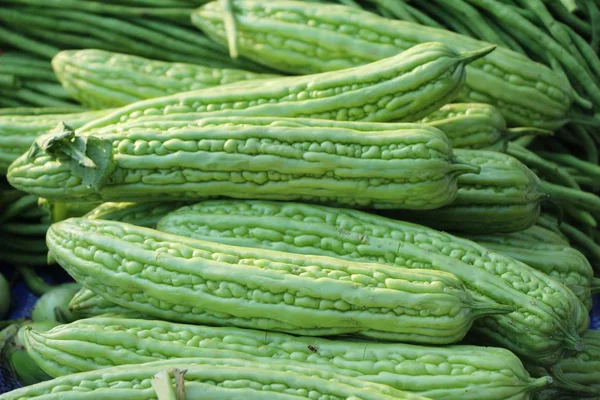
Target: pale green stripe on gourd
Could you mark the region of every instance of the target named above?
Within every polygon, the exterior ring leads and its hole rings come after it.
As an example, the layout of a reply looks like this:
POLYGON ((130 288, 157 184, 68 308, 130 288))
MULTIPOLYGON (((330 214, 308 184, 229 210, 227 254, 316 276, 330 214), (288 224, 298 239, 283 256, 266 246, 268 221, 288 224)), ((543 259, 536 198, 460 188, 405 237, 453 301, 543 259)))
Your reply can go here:
POLYGON ((98 219, 120 221, 125 222, 144 227, 154 228, 160 219, 170 212, 174 211, 179 208, 189 204, 191 202, 175 201, 168 202, 144 202, 140 203, 128 202, 106 202, 99 205, 83 216, 89 219, 98 219))
POLYGON ((509 141, 524 135, 548 135, 552 133, 541 129, 523 127, 519 128, 507 128, 506 121, 498 109, 490 104, 480 103, 450 103, 431 113, 419 121, 433 127, 440 129, 447 135, 453 148, 476 149, 505 152, 509 141))
POLYGON ((38 136, 46 133, 60 122, 68 123, 74 130, 87 123, 108 113, 111 110, 103 110, 101 111, 91 111, 50 114, 28 115, 0 115, 0 173, 5 174, 10 164, 28 150, 38 136))
POLYGON ((479 171, 476 166, 454 163, 452 149, 443 132, 423 125, 405 124, 389 131, 362 131, 345 128, 316 129, 295 124, 239 125, 231 118, 205 118, 194 122, 193 126, 167 129, 163 126, 133 127, 125 132, 104 133, 95 135, 76 134, 67 127, 38 139, 29 152, 13 163, 8 172, 9 182, 18 189, 50 199, 80 199, 84 201, 125 201, 196 200, 219 196, 321 202, 359 207, 429 209, 451 203, 455 199, 457 178, 460 174, 479 171))
POLYGON ((377 343, 370 341, 333 340, 311 337, 297 337, 285 334, 244 329, 191 325, 149 320, 99 317, 81 320, 43 332, 28 329, 25 333, 25 348, 41 368, 53 377, 125 364, 140 364, 160 359, 191 357, 235 358, 281 365, 304 365, 351 377, 356 380, 383 384, 434 399, 458 400, 484 398, 489 400, 528 399, 533 392, 550 384, 547 377, 532 379, 514 354, 502 348, 460 345, 440 346, 422 346, 399 343, 377 343))
MULTIPOLYGON (((155 400, 157 395, 152 385, 153 377, 160 372, 168 371, 171 375, 174 370, 182 373, 186 399, 206 399, 289 400, 303 398, 319 398, 357 400, 391 400, 395 399, 418 400, 427 400, 424 397, 394 389, 384 385, 357 380, 316 368, 291 365, 282 365, 272 362, 262 363, 239 359, 181 358, 180 359, 164 360, 138 365, 134 368, 129 365, 69 375, 25 387, 0 395, 0 400, 48 400, 60 398, 62 400, 112 400, 116 399, 139 400, 155 400)), ((175 378, 171 377, 171 384, 175 385, 175 378)))
MULTIPOLYGON (((455 276, 446 272, 393 267, 371 263, 367 264, 328 257, 319 257, 235 246, 177 236, 121 222, 74 218, 51 225, 47 235, 49 257, 57 262, 80 284, 112 302, 157 318, 183 322, 274 330, 312 336, 346 334, 407 342, 445 344, 457 342, 463 338, 475 319, 488 315, 507 313, 515 308, 498 304, 490 300, 475 301, 455 276)), ((425 265, 430 262, 425 256, 412 262, 425 265)))
POLYGON ((216 114, 223 116, 240 115, 316 118, 338 120, 359 120, 383 122, 396 120, 406 122, 417 120, 454 99, 465 81, 465 65, 491 52, 494 48, 489 46, 464 53, 454 53, 446 46, 439 43, 424 43, 388 58, 355 68, 309 75, 276 78, 265 80, 239 82, 235 84, 204 89, 136 102, 82 127, 82 131, 104 128, 115 130, 121 124, 135 119, 156 124, 160 121, 176 119, 190 121, 216 114))
POLYGON ((491 250, 508 256, 518 260, 550 276, 570 288, 586 306, 589 311, 592 307, 591 288, 594 272, 588 260, 582 253, 566 244, 543 243, 537 240, 529 240, 522 238, 526 232, 518 232, 511 234, 490 234, 468 235, 462 235, 491 250))
MULTIPOLYGON (((425 42, 441 42, 457 51, 472 50, 485 47, 487 43, 445 30, 407 22, 383 18, 373 13, 345 6, 292 1, 265 2, 250 0, 232 0, 239 54, 287 73, 301 74, 344 69, 392 56, 417 44, 425 42)), ((559 127, 567 121, 569 110, 574 97, 574 91, 567 80, 549 68, 511 50, 500 47, 487 56, 469 66, 465 84, 458 98, 462 102, 488 103, 497 107, 511 125, 537 127, 551 129, 559 127)), ((192 12, 192 23, 204 31, 207 35, 223 45, 227 44, 227 33, 223 24, 225 14, 220 2, 214 1, 192 12)))
MULTIPOLYGON (((314 254, 365 262, 375 262, 392 266, 404 266, 415 257, 436 255, 441 262, 428 266, 456 274, 475 298, 486 298, 515 306, 518 311, 502 316, 487 317, 476 321, 474 330, 491 342, 507 348, 522 357, 529 358, 546 365, 552 365, 569 352, 568 348, 578 347, 576 328, 590 322, 588 312, 572 292, 546 275, 516 260, 485 248, 471 241, 418 225, 386 218, 356 210, 287 202, 224 200, 207 201, 183 208, 166 216, 159 222, 157 229, 178 235, 185 235, 230 244, 306 254, 314 254)), ((412 263, 411 267, 423 267, 421 263, 412 263)))
POLYGON ((272 74, 261 74, 237 69, 217 68, 193 64, 175 63, 148 59, 128 54, 117 53, 94 49, 66 50, 59 53, 52 59, 52 65, 59 80, 68 93, 82 104, 93 109, 103 109, 123 106, 141 100, 247 80, 271 78, 277 76, 272 74))

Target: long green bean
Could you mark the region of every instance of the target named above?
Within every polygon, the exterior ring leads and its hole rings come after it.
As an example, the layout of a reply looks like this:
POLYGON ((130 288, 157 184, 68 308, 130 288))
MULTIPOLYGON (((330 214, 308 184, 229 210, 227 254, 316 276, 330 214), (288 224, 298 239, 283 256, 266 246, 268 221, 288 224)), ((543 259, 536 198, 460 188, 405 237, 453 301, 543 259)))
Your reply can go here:
POLYGON ((428 0, 415 0, 415 3, 418 3, 417 6, 428 14, 434 16, 438 21, 442 21, 446 26, 455 32, 471 37, 475 36, 471 30, 461 20, 457 19, 452 16, 445 10, 438 7, 433 4, 428 0))
POLYGON ((107 42, 94 37, 84 36, 84 32, 89 33, 89 30, 85 28, 85 25, 81 25, 83 30, 82 33, 66 32, 60 32, 52 28, 46 28, 38 26, 33 26, 28 29, 28 33, 32 36, 40 39, 41 40, 51 40, 53 44, 59 46, 63 49, 82 48, 99 48, 112 51, 116 51, 120 48, 116 46, 111 42, 107 42))
MULTIPOLYGON (((21 107, 9 109, 0 109, 0 116, 5 115, 37 115, 60 114, 77 113, 85 110, 82 106, 71 105, 73 106, 57 107, 21 107)), ((0 195, 0 201, 4 198, 0 195)))
POLYGON ((538 49, 541 46, 556 57, 561 63, 571 71, 573 77, 580 82, 582 87, 593 100, 594 104, 600 105, 600 89, 593 79, 588 73, 584 67, 580 65, 574 57, 570 54, 558 43, 539 28, 523 17, 502 4, 492 0, 467 0, 469 2, 487 10, 503 23, 512 28, 515 34, 519 33, 537 44, 538 49))
POLYGON ((57 99, 62 99, 71 101, 75 101, 69 94, 60 84, 54 83, 45 82, 37 81, 27 81, 22 85, 25 87, 47 95, 57 99))
POLYGON ((17 252, 11 251, 7 249, 2 248, 2 245, 0 243, 0 257, 2 261, 13 265, 36 266, 42 266, 48 264, 47 254, 40 255, 36 254, 29 254, 21 252, 17 252))
MULTIPOLYGON (((17 108, 21 107, 26 106, 29 104, 17 99, 9 98, 5 96, 1 96, 3 97, 0 97, 0 107, 7 108, 17 108)), ((0 108, 0 112, 1 111, 3 110, 0 108)))
POLYGON ((548 179, 552 181, 575 189, 579 189, 579 186, 573 177, 563 168, 556 164, 546 160, 534 152, 527 149, 515 143, 508 143, 507 153, 531 168, 537 169, 539 171, 548 179))
POLYGON ((597 53, 600 49, 600 10, 599 5, 590 1, 586 3, 588 12, 589 12, 591 24, 591 46, 593 50, 597 53))
MULTIPOLYGON (((5 208, 0 215, 0 223, 7 221, 20 215, 23 211, 33 207, 37 207, 38 197, 33 195, 26 195, 16 200, 5 208)), ((0 228, 1 226, 4 224, 0 224, 0 228)))
POLYGON ((56 76, 51 67, 50 63, 48 62, 47 68, 43 69, 36 66, 31 67, 18 65, 12 65, 9 63, 0 63, 0 73, 14 75, 18 77, 49 81, 53 82, 57 82, 58 80, 56 76))
POLYGON ((580 209, 574 206, 564 206, 564 212, 574 220, 574 221, 584 225, 582 226, 588 226, 594 228, 598 227, 598 222, 590 212, 585 210, 580 209))
POLYGON ((8 74, 0 72, 0 88, 11 89, 15 88, 19 88, 22 84, 20 80, 16 75, 12 74, 8 74))
POLYGON ((417 21, 410 12, 406 9, 405 5, 402 1, 392 0, 372 0, 377 4, 383 8, 386 9, 397 19, 416 23, 417 21))
POLYGON ((190 13, 195 8, 191 5, 185 8, 161 7, 141 7, 117 5, 107 2, 67 0, 4 0, 5 3, 12 3, 20 5, 29 5, 43 7, 82 11, 105 15, 113 15, 133 17, 146 17, 157 16, 164 19, 187 21, 190 17, 190 13))
POLYGON ((465 19, 469 21, 469 26, 477 38, 491 43, 506 46, 495 30, 484 21, 480 12, 474 7, 462 0, 454 0, 450 1, 442 0, 432 0, 438 7, 443 8, 456 19, 465 19))
POLYGON ((18 234, 26 236, 28 235, 32 236, 39 235, 45 235, 49 226, 50 225, 42 223, 32 224, 26 224, 19 222, 9 223, 4 223, 0 228, 0 232, 11 234, 18 234))
POLYGON ((520 0, 520 3, 525 7, 529 9, 537 15, 540 21, 546 28, 551 35, 571 56, 575 58, 580 65, 584 68, 592 79, 595 79, 594 69, 587 63, 585 58, 576 45, 572 37, 569 33, 569 28, 567 25, 557 22, 545 6, 541 0, 520 0))
POLYGON ((12 95, 17 98, 25 101, 33 105, 42 107, 47 106, 68 106, 73 104, 73 102, 55 98, 39 92, 23 87, 9 92, 0 89, 0 93, 4 95, 12 95))
POLYGON ((26 67, 42 69, 46 70, 51 69, 51 65, 47 59, 43 59, 26 52, 20 51, 15 51, 10 50, 0 53, 0 65, 7 65, 26 66, 26 67))
POLYGON ((45 43, 33 40, 16 32, 14 32, 6 29, 0 24, 0 42, 8 44, 16 48, 23 50, 49 58, 51 58, 60 51, 60 49, 46 44, 45 43))
POLYGON ((513 38, 509 33, 505 31, 501 25, 497 24, 495 20, 484 13, 480 13, 481 17, 484 23, 491 27, 497 34, 500 40, 502 40, 498 44, 508 48, 514 51, 523 54, 527 54, 523 48, 518 41, 513 38))
POLYGON ((409 4, 405 4, 405 7, 411 14, 417 22, 423 25, 431 26, 432 27, 445 29, 443 25, 427 15, 423 12, 409 4))
POLYGON ((538 154, 545 159, 550 160, 563 165, 570 166, 575 168, 583 174, 588 176, 593 177, 600 179, 600 166, 582 160, 570 154, 558 153, 542 151, 539 151, 538 154))
POLYGON ((567 236, 569 240, 580 247, 587 256, 592 258, 591 263, 598 273, 599 272, 600 266, 600 246, 591 238, 574 226, 563 221, 559 226, 560 231, 567 236))
POLYGON ((565 25, 565 29, 571 37, 573 42, 575 46, 583 57, 585 63, 588 65, 592 72, 592 77, 593 75, 598 83, 600 73, 600 60, 598 56, 592 47, 580 36, 571 28, 565 25))
MULTIPOLYGON (((570 26, 577 31, 582 34, 587 36, 591 36, 592 30, 591 23, 582 19, 578 17, 574 14, 569 12, 564 6, 564 5, 557 1, 548 1, 547 5, 557 19, 570 26)), ((587 2, 588 3, 593 4, 592 0, 587 2)))

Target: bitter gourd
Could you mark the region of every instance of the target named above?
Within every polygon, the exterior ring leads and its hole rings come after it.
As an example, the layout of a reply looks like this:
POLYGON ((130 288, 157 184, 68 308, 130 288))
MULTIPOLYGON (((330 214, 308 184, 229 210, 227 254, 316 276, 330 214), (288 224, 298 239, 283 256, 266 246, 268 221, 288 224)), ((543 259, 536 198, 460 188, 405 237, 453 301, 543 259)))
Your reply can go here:
POLYGON ((291 363, 286 366, 274 362, 262 363, 247 360, 231 359, 187 358, 183 359, 162 360, 138 365, 134 368, 128 365, 81 373, 61 377, 22 388, 0 395, 0 400, 17 400, 34 399, 38 400, 63 399, 93 400, 104 399, 150 400, 157 398, 157 388, 153 386, 153 377, 160 373, 168 373, 166 383, 180 388, 186 400, 219 399, 275 400, 301 398, 364 400, 391 400, 395 399, 418 400, 427 400, 421 396, 394 389, 385 385, 357 380, 314 367, 295 366, 291 363))
POLYGON ((552 200, 559 204, 578 208, 592 212, 600 212, 600 198, 593 194, 551 183, 541 179, 524 164, 510 155, 482 150, 455 149, 454 154, 464 163, 479 166, 481 171, 477 174, 463 174, 458 179, 458 192, 456 200, 450 205, 428 212, 405 213, 401 210, 389 212, 387 216, 393 216, 428 225, 438 229, 470 234, 481 233, 503 233, 520 231, 535 224, 540 214, 542 200, 552 200))
POLYGON ((359 207, 429 209, 448 204, 455 199, 457 176, 469 172, 477 172, 478 168, 472 165, 454 163, 451 146, 443 132, 426 126, 407 124, 390 131, 362 131, 340 128, 315 129, 292 124, 238 125, 232 117, 197 120, 191 127, 165 129, 159 123, 157 127, 133 127, 126 132, 94 134, 76 134, 67 127, 38 138, 29 151, 11 165, 8 174, 9 182, 18 189, 54 200, 113 201, 194 200, 218 196, 325 202, 359 207))
MULTIPOLYGON (((472 50, 485 47, 487 43, 457 33, 408 22, 383 18, 373 13, 347 6, 291 1, 266 2, 253 0, 231 0, 235 23, 238 53, 287 73, 302 74, 344 69, 392 56, 417 44, 430 41, 440 42, 457 51, 472 50)), ((466 82, 457 99, 462 102, 488 103, 498 108, 511 126, 529 126, 554 130, 567 122, 568 113, 575 94, 567 79, 549 68, 507 48, 500 47, 491 54, 469 66, 466 82)), ((223 22, 227 13, 219 1, 212 1, 192 13, 192 22, 210 37, 222 44, 227 44, 228 33, 223 22)))
POLYGON ((388 58, 365 65, 343 70, 310 75, 286 77, 255 81, 248 81, 140 101, 121 108, 82 127, 82 131, 91 130, 135 120, 147 121, 159 125, 159 121, 183 120, 192 121, 217 113, 224 116, 239 115, 293 117, 304 117, 339 120, 391 121, 395 120, 406 122, 415 121, 454 99, 465 80, 465 65, 493 51, 494 47, 487 47, 464 53, 454 53, 446 46, 439 43, 424 43, 388 58))
POLYGON ((537 240, 528 240, 523 238, 528 232, 518 232, 511 234, 490 234, 468 235, 463 236, 491 250, 508 256, 518 260, 546 274, 569 287, 586 306, 590 311, 592 307, 591 286, 597 287, 597 278, 594 278, 594 271, 588 260, 582 253, 566 244, 543 243, 537 240))
POLYGON ((60 122, 65 122, 75 130, 90 121, 100 117, 109 111, 105 111, 91 111, 62 113, 27 115, 8 115, 0 116, 0 174, 6 174, 9 165, 21 155, 27 151, 38 136, 46 133, 60 122))
POLYGON ((597 399, 600 395, 600 330, 590 329, 581 334, 584 345, 583 350, 578 353, 560 360, 556 365, 546 368, 540 368, 539 366, 531 364, 526 364, 526 368, 535 376, 544 376, 551 375, 553 378, 553 384, 541 392, 539 398, 544 399, 564 398, 573 399, 579 399, 590 398, 597 399))
POLYGON ((515 128, 508 128, 504 118, 497 108, 491 105, 482 103, 451 103, 443 106, 438 110, 431 113, 419 121, 442 130, 448 137, 453 148, 476 149, 506 152, 509 141, 524 135, 547 135, 552 132, 527 127, 515 128))
POLYGON ((59 53, 52 59, 52 65, 59 80, 68 93, 82 104, 93 109, 105 109, 123 106, 141 100, 211 87, 239 81, 270 78, 277 76, 272 74, 262 74, 236 69, 207 67, 195 64, 173 63, 148 59, 128 54, 115 53, 93 49, 67 50, 59 53))
POLYGON ((527 399, 537 390, 548 385, 550 381, 547 377, 532 379, 518 358, 509 351, 499 348, 461 345, 439 346, 422 346, 399 343, 376 343, 369 341, 332 340, 312 337, 297 337, 285 334, 244 329, 191 325, 149 320, 99 317, 80 320, 42 333, 32 329, 25 331, 24 340, 28 353, 44 371, 54 377, 126 364, 140 364, 160 359, 191 357, 238 358, 256 362, 313 366, 362 381, 378 383, 434 399, 462 400, 467 399, 527 399))
MULTIPOLYGON (((348 261, 330 257, 318 257, 220 244, 173 235, 121 222, 72 218, 52 225, 47 234, 49 257, 56 261, 79 283, 110 301, 154 317, 175 321, 281 331, 312 336, 346 334, 409 342, 447 344, 461 340, 470 328, 474 319, 493 314, 504 314, 515 309, 489 300, 475 301, 454 275, 440 271, 416 270, 348 261)), ((414 266, 438 261, 424 256, 406 262, 414 266)))
POLYGON ((355 210, 288 202, 223 200, 213 200, 182 208, 166 216, 159 222, 157 229, 178 235, 185 235, 216 242, 306 254, 314 254, 364 262, 375 262, 392 266, 405 265, 409 257, 408 249, 414 246, 420 250, 413 255, 420 258, 425 254, 444 257, 445 261, 429 267, 453 273, 462 281, 474 297, 493 299, 499 303, 515 305, 518 311, 502 316, 492 316, 477 320, 472 330, 487 341, 509 349, 519 356, 546 365, 553 365, 572 349, 580 347, 575 331, 590 322, 587 310, 571 291, 546 275, 514 259, 492 251, 468 240, 422 226, 381 217, 373 214, 355 210))

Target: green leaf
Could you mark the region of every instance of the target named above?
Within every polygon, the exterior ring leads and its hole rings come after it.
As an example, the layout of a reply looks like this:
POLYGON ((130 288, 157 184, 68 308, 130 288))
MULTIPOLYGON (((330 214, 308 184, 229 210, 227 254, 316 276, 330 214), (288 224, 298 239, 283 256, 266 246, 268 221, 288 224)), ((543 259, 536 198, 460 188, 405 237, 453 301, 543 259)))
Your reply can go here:
POLYGON ((41 151, 69 166, 73 174, 82 180, 82 184, 95 190, 99 190, 104 185, 116 166, 113 159, 111 142, 94 136, 79 135, 69 126, 61 122, 46 134, 38 137, 30 149, 27 157, 33 158, 41 151))

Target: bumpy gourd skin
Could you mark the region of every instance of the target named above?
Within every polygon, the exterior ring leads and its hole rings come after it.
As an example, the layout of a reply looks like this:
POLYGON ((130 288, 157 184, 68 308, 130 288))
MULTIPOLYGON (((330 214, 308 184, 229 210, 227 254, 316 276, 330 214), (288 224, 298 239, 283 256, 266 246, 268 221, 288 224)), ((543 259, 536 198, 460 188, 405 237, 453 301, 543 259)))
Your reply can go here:
POLYGON ((496 343, 522 357, 544 365, 553 365, 578 346, 576 329, 589 323, 589 315, 584 306, 572 292, 546 275, 514 259, 492 251, 468 240, 422 226, 354 210, 288 202, 216 200, 202 202, 167 215, 159 222, 157 229, 171 233, 231 244, 307 254, 315 254, 389 265, 404 265, 410 254, 402 244, 414 245, 423 253, 440 255, 445 261, 432 267, 456 274, 475 298, 490 298, 501 303, 514 305, 519 310, 503 316, 492 316, 477 320, 473 328, 488 344, 496 343), (403 250, 402 257, 397 256, 399 247, 403 250))
MULTIPOLYGON (((319 336, 348 333, 371 337, 408 342, 446 344, 460 341, 470 328, 474 319, 486 315, 509 312, 512 308, 489 301, 475 302, 454 275, 438 271, 416 270, 346 261, 336 258, 307 256, 220 244, 181 237, 120 222, 73 218, 51 225, 47 235, 49 253, 77 282, 115 303, 151 316, 175 321, 245 327, 319 336)), ((424 257, 406 261, 414 268, 438 261, 424 257)))
POLYGON ((237 69, 215 68, 193 64, 173 63, 148 59, 128 54, 115 53, 96 49, 86 49, 82 50, 66 50, 59 53, 51 60, 54 70, 59 80, 68 93, 82 104, 93 109, 104 109, 123 106, 141 100, 210 87, 246 80, 271 78, 278 76, 271 74, 261 74, 237 69))
POLYGON ((106 114, 112 110, 103 110, 101 111, 90 111, 62 114, 36 115, 14 115, 0 116, 0 174, 6 174, 9 165, 21 155, 27 151, 37 137, 46 133, 60 122, 67 122, 74 130, 89 122, 106 114))
POLYGON ((384 385, 357 380, 316 368, 291 365, 280 365, 273 363, 261 363, 236 359, 209 359, 188 358, 182 359, 163 360, 132 367, 128 365, 70 375, 22 388, 0 395, 0 400, 49 400, 53 399, 102 400, 147 400, 156 399, 157 394, 152 385, 152 379, 158 372, 175 370, 183 371, 185 398, 190 400, 211 398, 216 399, 282 400, 304 398, 379 400, 405 399, 410 400, 427 400, 423 397, 391 388, 384 385))
MULTIPOLYGON (((299 74, 338 70, 364 64, 390 56, 423 42, 441 42, 457 51, 471 50, 484 47, 486 43, 457 33, 407 22, 383 18, 369 12, 345 6, 293 1, 268 2, 252 0, 232 0, 236 24, 236 34, 239 53, 256 61, 289 73, 299 74)), ((507 48, 499 48, 487 56, 469 65, 465 84, 458 97, 459 101, 486 103, 496 106, 511 125, 555 129, 567 122, 567 114, 573 100, 574 92, 568 81, 547 67, 507 48)), ((213 1, 192 12, 192 22, 210 37, 223 44, 227 45, 227 36, 224 26, 224 11, 219 1, 213 1)))
POLYGON ((307 75, 237 83, 136 102, 85 125, 80 131, 89 131, 115 124, 114 131, 121 124, 134 120, 153 122, 178 120, 191 121, 208 116, 229 116, 236 115, 294 117, 358 121, 415 121, 454 99, 464 82, 466 64, 492 51, 493 47, 481 47, 466 53, 456 53, 440 43, 424 43, 380 61, 350 69, 307 75))
POLYGON ((497 108, 488 104, 478 103, 451 103, 440 108, 419 121, 441 130, 448 136, 453 148, 474 149, 479 149, 502 152, 506 150, 508 139, 506 122, 497 108))
POLYGON ((481 171, 477 174, 465 174, 458 178, 458 193, 454 202, 447 206, 426 212, 405 213, 392 211, 388 215, 430 226, 436 229, 473 234, 478 233, 497 233, 516 232, 534 225, 541 211, 541 201, 548 196, 541 190, 539 177, 526 166, 511 155, 481 150, 454 149, 457 158, 466 163, 479 166, 481 171))
POLYGON ((589 311, 592 307, 591 286, 594 278, 594 271, 586 257, 579 251, 566 244, 547 243, 525 238, 528 230, 511 234, 495 234, 461 235, 493 251, 506 255, 522 262, 548 275, 571 289, 584 304, 589 311))
POLYGON ((30 150, 11 165, 8 175, 9 182, 18 189, 54 200, 77 198, 84 201, 126 201, 195 200, 219 196, 321 202, 358 207, 428 209, 440 207, 453 201, 457 190, 456 182, 458 175, 479 170, 475 166, 454 163, 452 149, 445 135, 437 129, 409 124, 392 131, 361 131, 343 128, 314 129, 310 127, 273 123, 269 125, 239 125, 234 120, 205 118, 194 122, 194 126, 168 129, 163 126, 135 126, 124 132, 105 133, 88 136, 97 146, 85 150, 98 167, 81 166, 68 148, 73 139, 88 140, 86 135, 63 138, 63 133, 41 137, 30 150))
POLYGON ((43 369, 53 377, 125 364, 139 364, 165 358, 195 357, 236 358, 281 364, 312 365, 359 380, 384 384, 434 399, 462 400, 467 399, 512 400, 528 399, 533 391, 549 384, 548 378, 531 378, 517 357, 505 349, 479 346, 419 346, 400 343, 376 343, 369 341, 328 340, 323 338, 293 336, 279 333, 233 328, 200 326, 148 320, 98 317, 81 320, 58 327, 49 332, 25 331, 25 344, 29 353, 43 369))

